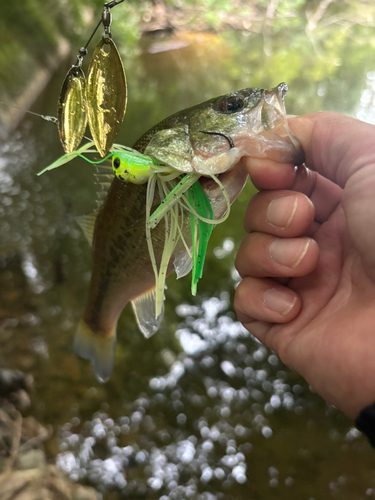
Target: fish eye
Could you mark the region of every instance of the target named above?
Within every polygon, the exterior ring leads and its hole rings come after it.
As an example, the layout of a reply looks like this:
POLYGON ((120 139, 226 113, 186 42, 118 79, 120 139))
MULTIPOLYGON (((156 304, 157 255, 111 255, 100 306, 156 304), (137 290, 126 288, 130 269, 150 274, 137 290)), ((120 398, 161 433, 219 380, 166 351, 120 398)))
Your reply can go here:
POLYGON ((244 103, 243 99, 239 96, 230 96, 222 99, 218 102, 216 107, 219 112, 227 114, 235 113, 243 109, 244 105, 244 103))
POLYGON ((114 168, 116 168, 117 169, 120 165, 121 162, 119 157, 115 157, 117 158, 114 158, 113 163, 114 168))

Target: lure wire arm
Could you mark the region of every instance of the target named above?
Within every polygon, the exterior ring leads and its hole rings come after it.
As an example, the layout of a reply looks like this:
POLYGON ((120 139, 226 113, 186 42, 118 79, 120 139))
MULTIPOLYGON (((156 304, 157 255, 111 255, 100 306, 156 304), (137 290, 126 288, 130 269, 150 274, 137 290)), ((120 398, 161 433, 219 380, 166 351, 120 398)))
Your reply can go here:
POLYGON ((100 26, 102 22, 102 19, 100 19, 100 20, 90 37, 88 41, 84 47, 80 49, 80 52, 84 49, 86 52, 85 56, 87 53, 87 48, 96 32, 100 26))
POLYGON ((124 0, 113 0, 104 4, 104 7, 110 9, 124 2, 124 0))
POLYGON ((73 67, 81 68, 83 59, 83 57, 87 55, 87 49, 92 39, 102 23, 104 27, 105 31, 105 35, 111 37, 110 30, 111 18, 110 9, 124 2, 124 0, 112 0, 112 1, 105 3, 103 7, 102 17, 95 28, 85 46, 80 48, 76 63, 73 67))

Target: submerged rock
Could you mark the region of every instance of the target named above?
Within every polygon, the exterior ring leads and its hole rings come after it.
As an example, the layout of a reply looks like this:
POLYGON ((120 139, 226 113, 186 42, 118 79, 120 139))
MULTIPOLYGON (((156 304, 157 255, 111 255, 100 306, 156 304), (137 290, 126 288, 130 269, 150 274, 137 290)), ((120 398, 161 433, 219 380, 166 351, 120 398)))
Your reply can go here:
POLYGON ((65 479, 55 465, 48 465, 41 468, 35 468, 24 470, 12 470, 7 473, 0 475, 0 498, 3 500, 12 500, 16 498, 20 500, 97 500, 97 495, 94 489, 71 483, 65 479))
POLYGON ((43 442, 52 436, 51 429, 44 428, 32 415, 24 419, 18 409, 23 409, 19 402, 19 397, 21 393, 27 396, 27 391, 31 391, 33 384, 32 377, 17 370, 0 369, 0 500, 97 500, 97 495, 94 489, 71 483, 55 466, 48 464, 43 446, 43 442))

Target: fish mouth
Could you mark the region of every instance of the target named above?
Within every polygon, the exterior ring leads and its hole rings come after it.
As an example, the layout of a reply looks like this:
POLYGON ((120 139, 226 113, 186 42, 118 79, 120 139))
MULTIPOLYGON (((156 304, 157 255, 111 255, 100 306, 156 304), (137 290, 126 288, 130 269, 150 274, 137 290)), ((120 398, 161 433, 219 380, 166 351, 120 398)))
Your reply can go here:
POLYGON ((289 129, 284 102, 284 98, 289 87, 284 83, 281 83, 270 90, 264 89, 257 104, 246 113, 246 121, 242 124, 234 140, 234 147, 240 149, 243 156, 258 158, 267 158, 275 161, 279 163, 294 163, 295 166, 304 162, 304 153, 301 144, 289 129))
POLYGON ((286 111, 284 101, 285 96, 288 91, 288 87, 286 83, 281 83, 270 90, 264 89, 259 102, 257 106, 260 112, 260 121, 262 128, 266 131, 270 131, 278 128, 285 123, 284 122, 286 115, 286 111))
MULTIPOLYGON (((216 175, 220 181, 224 178, 225 180, 225 174, 230 172, 238 166, 242 164, 242 154, 239 148, 236 147, 232 138, 223 132, 205 131, 198 131, 201 133, 209 135, 223 137, 228 142, 229 148, 227 151, 215 157, 201 155, 200 159, 203 163, 212 161, 212 165, 207 170, 200 168, 201 166, 199 163, 195 165, 195 171, 199 172, 202 176, 200 179, 204 185, 210 177, 210 173, 216 175), (223 164, 220 164, 220 159, 222 160, 223 164)), ((193 162, 198 160, 194 158, 193 162)), ((213 184, 216 185, 215 181, 213 184)))
POLYGON ((286 83, 280 83, 278 86, 269 90, 264 90, 261 100, 262 108, 262 121, 263 125, 266 130, 273 128, 273 120, 277 119, 277 116, 272 116, 271 111, 280 113, 281 115, 285 115, 286 111, 284 102, 284 98, 288 91, 288 87, 286 83))
POLYGON ((282 83, 271 89, 264 89, 258 103, 246 113, 247 118, 235 131, 234 137, 230 137, 222 132, 201 130, 200 133, 225 138, 229 146, 227 151, 214 156, 200 154, 199 157, 203 160, 202 165, 195 165, 195 170, 204 175, 210 173, 219 174, 234 169, 242 157, 267 158, 283 163, 292 163, 298 165, 304 162, 304 154, 301 144, 290 130, 288 125, 286 111, 284 103, 284 98, 288 90, 287 83, 282 83), (212 166, 207 167, 212 158, 212 166))
POLYGON ((291 131, 288 124, 284 100, 286 94, 288 90, 288 85, 284 82, 269 90, 264 90, 262 97, 259 104, 261 107, 261 121, 265 132, 263 135, 267 136, 267 132, 274 133, 278 133, 285 144, 286 150, 288 150, 288 154, 281 155, 281 159, 288 160, 295 163, 297 165, 304 162, 304 154, 301 143, 291 131))

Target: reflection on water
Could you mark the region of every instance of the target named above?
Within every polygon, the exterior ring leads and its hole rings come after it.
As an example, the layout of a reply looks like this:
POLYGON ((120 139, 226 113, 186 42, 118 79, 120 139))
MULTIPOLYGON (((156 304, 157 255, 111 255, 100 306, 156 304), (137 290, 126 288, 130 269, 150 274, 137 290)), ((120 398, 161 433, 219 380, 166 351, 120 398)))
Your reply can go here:
MULTIPOLYGON (((234 482, 242 485, 247 482, 245 456, 253 447, 245 440, 251 433, 252 419, 263 436, 271 436, 273 432, 262 415, 261 394, 259 390, 268 380, 271 397, 265 407, 269 413, 277 405, 288 404, 283 382, 273 374, 271 378, 261 366, 267 354, 262 346, 252 346, 252 353, 243 342, 249 335, 240 324, 226 314, 229 303, 229 296, 224 292, 221 297, 204 300, 201 307, 184 304, 178 307, 178 313, 185 320, 176 333, 184 350, 175 361, 169 352, 164 354, 172 358, 168 374, 150 379, 148 390, 133 403, 128 412, 115 421, 104 413, 95 414, 93 420, 86 422, 81 432, 76 434, 71 423, 61 427, 59 448, 63 451, 57 457, 58 465, 75 480, 87 478, 98 486, 115 487, 121 490, 123 495, 162 491, 171 498, 210 498, 206 495, 196 496, 200 486, 216 480, 230 488, 234 482), (158 414, 167 401, 171 403, 166 422, 158 414), (201 384, 199 395, 194 387, 195 382, 201 384), (244 412, 251 408, 251 401, 256 406, 250 411, 244 412)), ((270 355, 269 360, 275 367, 279 364, 275 355, 270 355)))
MULTIPOLYGON (((176 332, 183 350, 176 358, 168 351, 163 354, 171 366, 165 375, 151 378, 147 388, 134 402, 126 403, 121 417, 113 420, 109 413, 99 412, 83 423, 78 417, 60 428, 57 464, 74 480, 87 480, 101 491, 110 490, 117 491, 120 497, 137 497, 154 498, 153 493, 166 500, 227 498, 226 493, 242 498, 240 487, 248 484, 249 491, 256 491, 258 487, 251 462, 256 461, 261 447, 267 448, 267 440, 273 438, 280 439, 282 432, 278 419, 286 420, 289 413, 301 422, 307 422, 313 434, 315 425, 311 419, 315 398, 305 382, 287 371, 276 356, 259 343, 250 340, 247 332, 228 310, 230 306, 229 295, 224 291, 220 296, 203 300, 200 306, 182 304, 176 310, 183 320, 176 332)), ((267 487, 274 489, 293 491, 302 467, 277 467, 281 455, 291 451, 281 448, 268 467, 267 487)), ((348 426, 344 433, 331 431, 332 439, 347 448, 359 438, 360 432, 348 426)), ((295 452, 312 460, 309 450, 297 447, 295 452)), ((340 475, 341 481, 337 488, 349 478, 340 475)))
MULTIPOLYGON (((176 309, 184 320, 175 333, 184 351, 172 363, 166 375, 151 378, 147 392, 142 394, 116 422, 102 411, 81 426, 78 418, 60 429, 60 452, 56 462, 73 480, 88 479, 98 487, 115 487, 125 496, 130 494, 147 495, 151 491, 164 493, 165 499, 202 498, 213 498, 205 489, 207 485, 215 484, 218 491, 229 490, 235 485, 244 485, 249 479, 246 457, 252 452, 254 436, 273 437, 273 431, 269 416, 281 408, 301 416, 309 403, 308 389, 304 383, 290 383, 286 372, 276 356, 256 342, 249 342, 249 333, 228 312, 229 296, 225 291, 219 297, 204 300, 200 306, 183 304, 176 309), (168 402, 170 406, 166 420, 159 413, 168 402)), ((275 487, 278 483, 278 470, 273 467, 270 480, 275 487)), ((293 474, 283 479, 290 487, 294 482, 293 474)), ((352 429, 351 435, 358 438, 358 433, 352 429)))
MULTIPOLYGON (((44 423, 54 425, 56 435, 48 444, 49 453, 72 479, 94 484, 106 499, 139 498, 170 500, 188 498, 217 499, 269 498, 306 500, 323 498, 356 499, 375 498, 375 455, 347 418, 326 405, 299 376, 282 365, 277 356, 255 341, 237 322, 231 304, 238 276, 233 267, 234 256, 243 235, 242 218, 253 189, 248 185, 234 205, 230 220, 214 230, 203 277, 199 284, 199 296, 191 298, 189 279, 168 281, 166 318, 159 332, 148 341, 140 335, 129 307, 124 312, 119 323, 115 368, 111 380, 103 386, 96 382, 90 365, 73 354, 72 343, 75 328, 84 306, 90 274, 90 249, 74 220, 75 216, 91 212, 96 207, 93 168, 80 160, 37 178, 36 173, 63 153, 54 125, 26 116, 19 128, 0 147, 0 365, 33 373, 36 383, 31 412, 44 423)), ((129 107, 118 141, 130 145, 148 128, 171 113, 211 97, 249 86, 273 87, 285 79, 291 88, 285 100, 290 114, 329 109, 346 112, 374 122, 374 77, 375 59, 367 30, 359 45, 335 31, 318 56, 302 32, 287 38, 275 36, 269 58, 264 55, 262 37, 234 35, 181 35, 179 49, 160 52, 162 39, 143 41, 144 51, 135 60, 125 60, 129 87, 129 107), (155 41, 159 50, 147 50, 155 41)), ((54 116, 56 97, 67 68, 61 68, 33 110, 54 116)))

